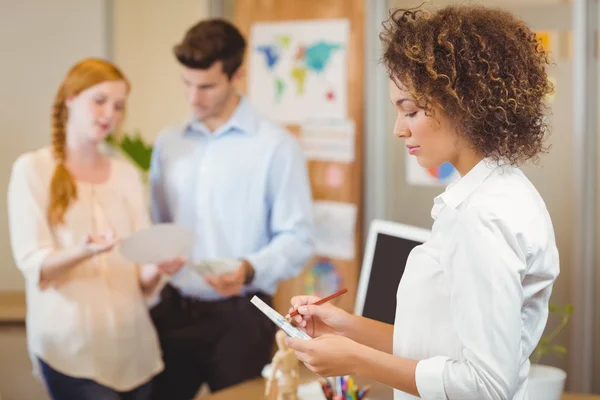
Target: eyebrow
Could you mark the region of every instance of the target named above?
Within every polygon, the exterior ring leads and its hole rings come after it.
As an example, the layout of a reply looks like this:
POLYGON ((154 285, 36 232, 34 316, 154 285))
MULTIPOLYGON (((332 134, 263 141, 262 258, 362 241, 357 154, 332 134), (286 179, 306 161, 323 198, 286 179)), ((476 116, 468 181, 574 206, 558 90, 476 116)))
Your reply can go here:
POLYGON ((407 98, 402 98, 398 100, 397 100, 395 104, 398 106, 402 105, 403 103, 407 101, 411 101, 412 103, 412 100, 407 98))

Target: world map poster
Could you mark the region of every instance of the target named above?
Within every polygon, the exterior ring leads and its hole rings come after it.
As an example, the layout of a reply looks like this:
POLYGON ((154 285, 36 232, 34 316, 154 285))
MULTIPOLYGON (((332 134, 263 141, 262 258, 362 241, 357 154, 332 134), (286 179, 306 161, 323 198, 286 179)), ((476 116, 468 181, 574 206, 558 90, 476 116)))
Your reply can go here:
POLYGON ((349 40, 349 21, 344 19, 256 23, 252 25, 250 37, 248 95, 252 103, 264 115, 283 124, 298 124, 313 120, 331 119, 338 120, 347 118, 347 48, 349 40))

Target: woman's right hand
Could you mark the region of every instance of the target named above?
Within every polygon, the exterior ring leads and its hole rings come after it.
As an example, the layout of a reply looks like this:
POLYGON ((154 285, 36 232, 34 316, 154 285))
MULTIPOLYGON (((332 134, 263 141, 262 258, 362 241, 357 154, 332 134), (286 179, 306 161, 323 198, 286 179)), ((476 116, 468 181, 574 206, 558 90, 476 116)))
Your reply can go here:
POLYGON ((88 234, 84 239, 82 243, 83 252, 89 256, 92 256, 112 250, 119 242, 112 232, 108 231, 107 233, 97 236, 92 235, 88 234))
POLYGON ((292 318, 293 323, 302 329, 309 335, 314 338, 326 334, 335 334, 345 336, 345 332, 350 324, 352 319, 352 315, 341 309, 329 303, 318 305, 314 305, 320 298, 313 296, 296 296, 291 299, 292 306, 289 311, 289 314, 298 309, 299 315, 292 318))

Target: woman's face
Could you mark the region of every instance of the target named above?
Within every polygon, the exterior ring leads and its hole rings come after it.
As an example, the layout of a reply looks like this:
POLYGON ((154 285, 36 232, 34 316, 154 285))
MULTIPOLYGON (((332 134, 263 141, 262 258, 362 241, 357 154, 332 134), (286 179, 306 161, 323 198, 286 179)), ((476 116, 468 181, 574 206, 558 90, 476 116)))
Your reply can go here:
POLYGON ((458 135, 453 127, 451 120, 438 108, 434 109, 434 115, 426 115, 425 110, 418 107, 409 92, 398 87, 394 81, 390 79, 390 100, 396 109, 397 115, 394 127, 394 136, 404 139, 409 155, 416 157, 420 165, 425 168, 434 168, 446 162, 455 163, 461 148, 458 135))
POLYGON ((122 122, 128 93, 128 85, 123 81, 106 81, 90 87, 77 95, 68 99, 66 103, 68 110, 68 124, 72 133, 78 136, 78 141, 84 141, 101 142, 122 122))

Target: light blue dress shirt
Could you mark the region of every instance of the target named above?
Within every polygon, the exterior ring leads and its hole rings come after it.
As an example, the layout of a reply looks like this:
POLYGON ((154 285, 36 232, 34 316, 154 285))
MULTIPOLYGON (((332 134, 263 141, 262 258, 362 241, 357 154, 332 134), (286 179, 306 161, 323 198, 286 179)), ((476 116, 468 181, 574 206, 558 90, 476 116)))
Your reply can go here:
MULTIPOLYGON (((260 291, 273 295, 280 282, 298 275, 312 255, 314 247, 314 233, 312 197, 305 156, 295 138, 285 130, 261 116, 243 96, 230 120, 212 134, 203 123, 193 119, 181 127, 167 129, 159 135, 154 146, 150 172, 151 212, 154 223, 171 222, 185 226, 195 233, 195 242, 189 262, 222 258, 247 259, 255 269, 254 282, 244 288, 244 292, 260 291)), ((171 283, 179 289, 183 295, 209 300, 222 299, 193 267, 187 266, 173 276, 171 283)))

